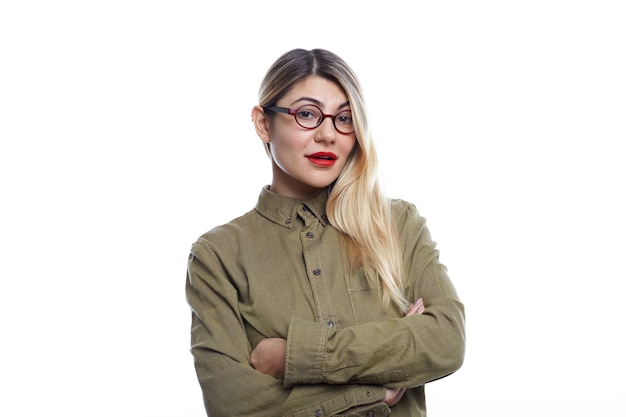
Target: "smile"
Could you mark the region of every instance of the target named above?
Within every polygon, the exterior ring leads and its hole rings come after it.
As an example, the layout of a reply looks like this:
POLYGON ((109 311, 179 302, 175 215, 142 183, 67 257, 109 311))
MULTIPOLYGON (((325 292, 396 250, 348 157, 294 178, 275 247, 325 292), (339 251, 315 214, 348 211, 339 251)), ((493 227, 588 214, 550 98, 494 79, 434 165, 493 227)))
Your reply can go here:
POLYGON ((338 157, 334 153, 328 152, 319 152, 306 156, 309 161, 314 164, 320 166, 328 167, 334 165, 338 157))

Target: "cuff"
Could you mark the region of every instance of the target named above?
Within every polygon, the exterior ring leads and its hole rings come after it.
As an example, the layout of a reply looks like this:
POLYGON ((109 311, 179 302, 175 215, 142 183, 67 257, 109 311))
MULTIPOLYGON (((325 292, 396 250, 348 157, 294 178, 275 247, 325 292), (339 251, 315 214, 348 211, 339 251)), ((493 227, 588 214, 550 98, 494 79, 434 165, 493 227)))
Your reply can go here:
POLYGON ((291 319, 288 332, 285 365, 285 370, 284 383, 285 387, 290 387, 301 384, 318 384, 322 382, 322 374, 324 355, 326 349, 326 345, 331 329, 323 324, 308 321, 297 317, 291 319))

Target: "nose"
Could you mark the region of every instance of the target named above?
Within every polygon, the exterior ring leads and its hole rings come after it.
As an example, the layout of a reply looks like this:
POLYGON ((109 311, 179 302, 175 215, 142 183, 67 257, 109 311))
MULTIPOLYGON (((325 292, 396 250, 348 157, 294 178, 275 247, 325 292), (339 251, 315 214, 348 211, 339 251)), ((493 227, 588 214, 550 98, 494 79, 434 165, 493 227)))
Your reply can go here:
POLYGON ((332 117, 325 116, 321 124, 317 127, 317 131, 315 137, 316 142, 326 141, 333 143, 335 140, 337 132, 334 125, 332 117))

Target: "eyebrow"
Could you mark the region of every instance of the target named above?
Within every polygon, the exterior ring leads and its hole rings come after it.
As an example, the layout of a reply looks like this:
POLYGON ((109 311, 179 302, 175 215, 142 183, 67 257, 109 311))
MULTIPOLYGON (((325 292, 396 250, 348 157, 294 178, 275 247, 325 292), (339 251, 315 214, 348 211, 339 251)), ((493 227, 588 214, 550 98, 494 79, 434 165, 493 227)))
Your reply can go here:
MULTIPOLYGON (((291 105, 292 106, 297 103, 304 101, 310 102, 316 105, 321 108, 323 108, 324 104, 320 101, 314 98, 305 96, 298 99, 292 102, 291 105)), ((349 106, 349 101, 346 101, 338 106, 338 110, 339 109, 349 106)))

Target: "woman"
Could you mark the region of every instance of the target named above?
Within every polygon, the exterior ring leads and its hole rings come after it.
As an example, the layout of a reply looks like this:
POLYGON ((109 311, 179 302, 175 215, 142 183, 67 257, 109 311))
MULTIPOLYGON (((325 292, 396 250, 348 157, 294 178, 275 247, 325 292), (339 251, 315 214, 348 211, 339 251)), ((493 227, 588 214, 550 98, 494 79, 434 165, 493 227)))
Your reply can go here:
POLYGON ((272 183, 262 189, 255 209, 203 235, 192 247, 188 265, 186 293, 192 311, 191 350, 209 416, 426 416, 424 384, 455 372, 464 360, 464 310, 421 216, 411 203, 384 198, 376 178, 376 156, 368 127, 364 101, 356 75, 342 59, 327 50, 296 50, 285 53, 269 69, 260 87, 259 104, 252 109, 253 124, 272 162, 272 183))

